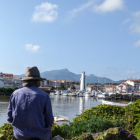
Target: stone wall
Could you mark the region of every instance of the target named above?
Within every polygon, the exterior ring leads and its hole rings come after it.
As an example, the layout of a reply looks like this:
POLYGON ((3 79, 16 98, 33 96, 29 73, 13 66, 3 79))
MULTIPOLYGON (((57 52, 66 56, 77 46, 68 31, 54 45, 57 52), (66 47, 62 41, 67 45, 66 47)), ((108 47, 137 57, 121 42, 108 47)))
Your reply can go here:
POLYGON ((109 101, 119 102, 122 101, 130 102, 132 100, 133 101, 137 101, 135 100, 140 99, 140 95, 132 95, 134 96, 127 94, 122 95, 124 94, 113 94, 111 95, 110 96, 105 98, 104 100, 109 101))

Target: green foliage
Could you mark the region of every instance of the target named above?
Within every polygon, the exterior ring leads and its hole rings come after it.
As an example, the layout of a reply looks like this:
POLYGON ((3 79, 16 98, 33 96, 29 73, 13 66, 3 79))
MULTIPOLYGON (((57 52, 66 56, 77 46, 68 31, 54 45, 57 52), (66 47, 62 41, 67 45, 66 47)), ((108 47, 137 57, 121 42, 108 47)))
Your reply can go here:
POLYGON ((134 129, 134 132, 132 133, 134 133, 136 137, 140 139, 140 120, 136 125, 134 129))
POLYGON ((100 105, 96 107, 92 107, 91 109, 86 110, 83 114, 79 115, 76 116, 79 116, 75 118, 74 121, 78 121, 87 120, 93 117, 94 116, 100 117, 102 118, 106 118, 110 120, 115 123, 117 120, 117 123, 123 128, 129 131, 134 132, 135 135, 138 136, 140 135, 140 130, 138 128, 140 124, 139 125, 140 119, 140 99, 138 100, 137 100, 133 103, 127 106, 123 107, 107 105, 100 105), (116 121, 114 121, 115 119, 116 121))
POLYGON ((69 124, 62 124, 61 126, 55 125, 53 125, 52 130, 52 134, 53 136, 60 135, 64 138, 66 139, 70 139, 75 137, 80 136, 84 133, 90 132, 94 133, 101 132, 110 128, 111 127, 119 127, 123 124, 116 122, 118 121, 115 121, 113 122, 107 119, 102 119, 101 117, 97 117, 95 116, 91 118, 86 120, 70 122, 69 124))
POLYGON ((54 90, 56 88, 52 86, 51 89, 52 90, 54 90))
POLYGON ((15 90, 20 89, 17 87, 12 88, 15 90))
POLYGON ((59 88, 59 90, 65 90, 66 88, 62 83, 59 88))
POLYGON ((107 131, 101 135, 97 138, 94 140, 126 140, 123 138, 119 138, 120 133, 119 132, 116 128, 110 128, 108 133, 108 131, 107 131))
POLYGON ((74 137, 70 140, 93 140, 93 137, 91 135, 87 136, 86 137, 83 133, 83 135, 74 137))
POLYGON ((132 124, 132 131, 134 127, 134 131, 133 132, 135 135, 136 136, 139 138, 140 138, 140 99, 138 100, 137 100, 132 104, 129 105, 125 107, 125 113, 126 111, 125 115, 127 119, 128 117, 128 122, 129 122, 131 126, 132 124))
POLYGON ((73 86, 72 84, 71 89, 75 90, 73 89, 76 89, 74 85, 73 86))
POLYGON ((3 125, 5 126, 0 127, 0 140, 15 140, 13 136, 13 128, 11 124, 10 123, 6 123, 6 124, 3 125))
POLYGON ((137 100, 133 103, 125 107, 125 116, 128 116, 129 114, 130 118, 130 122, 133 122, 135 126, 140 120, 140 99, 138 100, 137 100))
MULTIPOLYGON (((69 122, 69 124, 65 124, 65 123, 61 125, 53 125, 51 129, 52 131, 52 137, 58 135, 62 136, 66 140, 72 139, 74 140, 78 140, 80 135, 81 137, 84 133, 91 132, 93 133, 102 132, 112 127, 119 127, 124 128, 129 131, 133 132, 136 137, 140 138, 140 99, 125 107, 114 106, 108 105, 100 105, 96 107, 92 107, 91 109, 86 110, 83 114, 79 115, 75 118, 73 122, 69 122)), ((5 124, 4 126, 0 127, 0 140, 13 140, 13 133, 11 124, 5 124)), ((111 134, 104 134, 98 139, 96 140, 108 140, 113 135, 111 134)), ((90 140, 90 137, 86 137, 88 138, 80 138, 82 140, 90 140)))
POLYGON ((6 87, 0 87, 0 92, 7 93, 11 93, 18 89, 18 87, 10 88, 11 87, 4 88, 6 87))
POLYGON ((79 116, 75 118, 74 121, 77 121, 86 120, 94 116, 100 117, 103 118, 107 118, 111 120, 115 120, 122 119, 122 115, 123 116, 125 115, 125 111, 124 108, 118 106, 106 105, 99 105, 96 107, 91 107, 93 108, 86 110, 83 114, 79 115, 76 116, 79 116))

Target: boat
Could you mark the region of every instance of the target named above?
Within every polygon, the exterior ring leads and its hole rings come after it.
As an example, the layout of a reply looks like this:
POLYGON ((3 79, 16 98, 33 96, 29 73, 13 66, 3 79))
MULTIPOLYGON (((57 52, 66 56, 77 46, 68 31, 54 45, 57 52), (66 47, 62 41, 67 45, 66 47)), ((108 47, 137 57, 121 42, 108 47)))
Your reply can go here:
POLYGON ((61 95, 61 93, 58 89, 55 93, 55 95, 61 95))
POLYGON ((62 95, 65 96, 70 96, 72 92, 70 90, 66 90, 64 91, 63 91, 62 95))
POLYGON ((132 103, 132 102, 127 103, 129 102, 115 102, 102 100, 102 104, 110 105, 114 105, 123 107, 128 105, 132 103))
POLYGON ((55 93, 54 92, 50 92, 50 95, 54 95, 55 93))
POLYGON ((60 118, 54 117, 54 121, 57 123, 59 121, 69 121, 69 118, 65 116, 60 115, 59 114, 60 118))
POLYGON ((90 96, 93 97, 95 96, 95 91, 91 91, 90 96))
POLYGON ((98 99, 101 99, 102 97, 102 99, 106 97, 106 96, 101 93, 97 95, 98 99))
POLYGON ((77 93, 78 97, 84 97, 85 96, 85 92, 84 91, 80 91, 77 93))
POLYGON ((108 97, 109 95, 109 93, 105 92, 101 93, 106 96, 104 97, 108 97))
POLYGON ((101 99, 102 97, 102 99, 109 96, 109 94, 104 92, 104 93, 101 92, 97 94, 98 98, 101 99))
POLYGON ((91 97, 91 96, 90 92, 85 92, 85 97, 91 97))
POLYGON ((109 94, 108 92, 109 96, 113 94, 117 94, 113 92, 109 92, 109 94))
POLYGON ((77 93, 76 92, 72 92, 71 95, 72 96, 77 96, 77 93))

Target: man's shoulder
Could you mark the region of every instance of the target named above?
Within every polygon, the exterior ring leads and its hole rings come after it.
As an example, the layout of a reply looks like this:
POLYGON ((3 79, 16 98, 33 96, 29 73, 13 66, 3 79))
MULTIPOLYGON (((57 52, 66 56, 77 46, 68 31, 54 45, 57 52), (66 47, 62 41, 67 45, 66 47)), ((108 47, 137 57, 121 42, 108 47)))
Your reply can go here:
POLYGON ((44 91, 37 87, 37 91, 36 89, 37 93, 38 93, 43 96, 48 97, 48 94, 44 91))
POLYGON ((23 93, 30 92, 35 94, 36 93, 40 95, 41 96, 48 97, 48 94, 42 90, 37 87, 24 87, 19 89, 18 89, 13 92, 13 95, 15 95, 23 93))
POLYGON ((13 92, 13 95, 20 93, 22 90, 23 92, 23 88, 20 88, 16 90, 13 92))

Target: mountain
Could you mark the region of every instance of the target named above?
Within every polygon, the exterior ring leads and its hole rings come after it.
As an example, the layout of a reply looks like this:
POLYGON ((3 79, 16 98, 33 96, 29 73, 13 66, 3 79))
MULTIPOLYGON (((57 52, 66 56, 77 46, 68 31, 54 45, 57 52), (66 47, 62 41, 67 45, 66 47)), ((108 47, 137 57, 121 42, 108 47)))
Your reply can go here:
MULTIPOLYGON (((76 74, 72 72, 71 72, 67 69, 60 69, 62 70, 58 70, 46 71, 41 73, 41 77, 44 78, 52 80, 66 80, 64 79, 68 80, 79 81, 81 77, 81 74, 76 74)), ((111 82, 116 83, 120 83, 125 80, 116 81, 112 81, 111 79, 104 77, 98 77, 93 74, 89 74, 91 75, 87 75, 87 83, 97 83, 104 84, 104 82, 107 83, 113 83, 111 82)), ((26 75, 23 74, 21 75, 14 75, 14 77, 21 78, 22 78, 26 75)))

